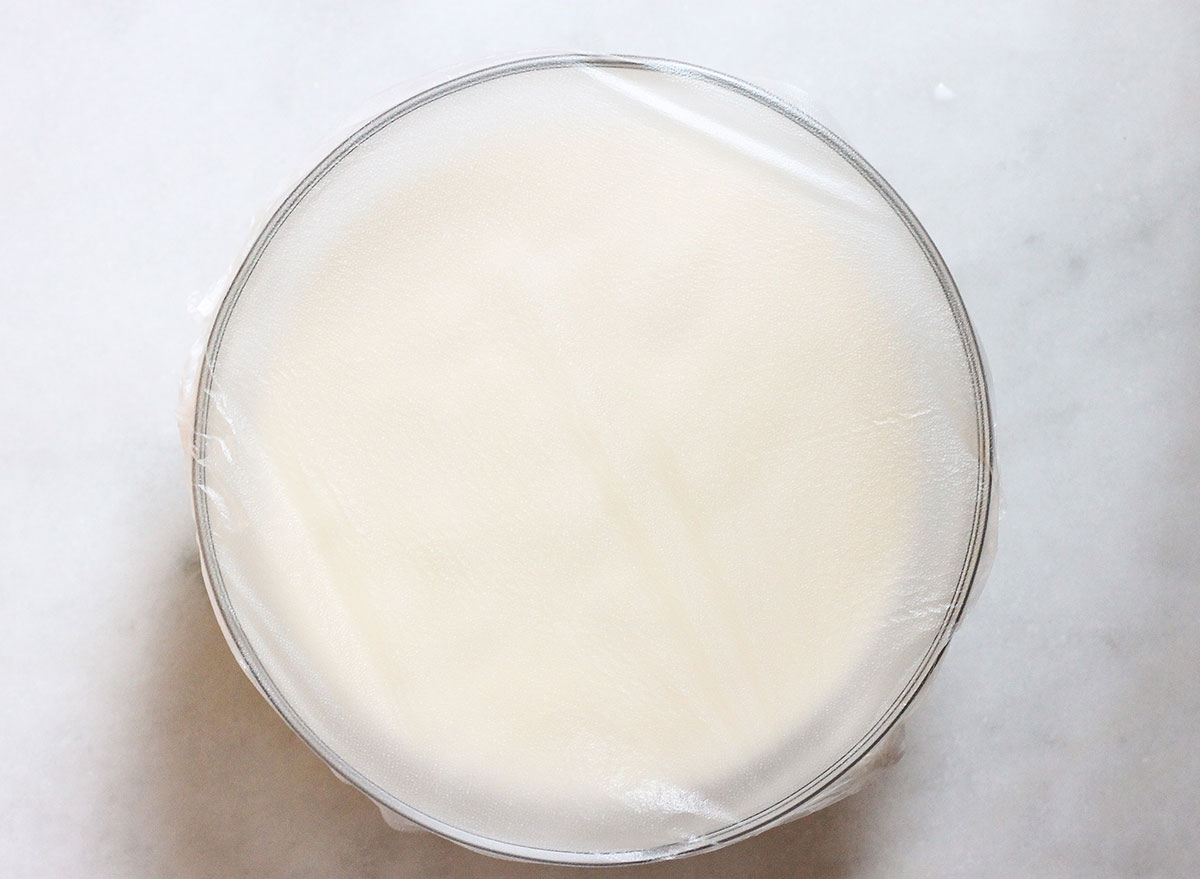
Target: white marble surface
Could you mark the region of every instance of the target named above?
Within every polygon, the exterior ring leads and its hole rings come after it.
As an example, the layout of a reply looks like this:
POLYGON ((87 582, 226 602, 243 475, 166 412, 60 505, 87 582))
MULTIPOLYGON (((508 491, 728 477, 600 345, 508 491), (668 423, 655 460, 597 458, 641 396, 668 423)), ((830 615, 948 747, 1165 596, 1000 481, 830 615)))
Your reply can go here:
POLYGON ((645 877, 1200 876, 1200 374, 1200 5, 1184 3, 1017 2, 968 9, 963 3, 468 3, 4 3, 0 8, 0 456, 0 847, 0 874, 9 877, 484 877, 552 876, 561 872, 484 859, 430 836, 392 833, 365 800, 333 778, 259 699, 226 650, 201 589, 174 411, 184 355, 197 330, 186 305, 224 273, 265 200, 363 100, 398 81, 490 54, 556 47, 658 54, 794 82, 815 95, 921 216, 956 275, 991 361, 1006 511, 994 573, 909 730, 907 757, 872 788, 820 814, 715 854, 638 870, 645 877))

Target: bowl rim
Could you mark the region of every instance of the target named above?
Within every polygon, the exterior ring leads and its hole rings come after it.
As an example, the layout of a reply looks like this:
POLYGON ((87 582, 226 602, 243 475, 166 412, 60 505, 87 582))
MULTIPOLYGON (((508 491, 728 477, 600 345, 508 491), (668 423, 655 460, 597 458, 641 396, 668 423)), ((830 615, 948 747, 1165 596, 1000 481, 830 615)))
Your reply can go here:
POLYGON ((628 55, 573 53, 526 57, 473 70, 415 94, 370 119, 337 146, 290 191, 263 226, 222 297, 203 350, 196 383, 196 401, 192 430, 192 498, 205 583, 222 629, 245 673, 291 728, 338 776, 384 808, 416 825, 479 852, 510 859, 558 865, 633 865, 700 853, 749 837, 811 806, 867 757, 907 711, 939 662, 959 622, 980 573, 993 512, 994 457, 992 417, 986 372, 976 335, 956 285, 942 257, 916 216, 881 175, 839 136, 791 102, 750 82, 706 68, 668 59, 628 55), (224 332, 243 289, 262 255, 295 208, 338 163, 375 134, 420 107, 464 89, 511 75, 560 68, 588 66, 656 72, 695 79, 746 97, 800 125, 852 166, 879 194, 909 230, 939 282, 961 338, 973 388, 979 454, 974 515, 962 568, 944 617, 922 660, 888 709, 842 757, 800 789, 758 812, 703 836, 652 848, 617 851, 565 851, 518 844, 483 836, 422 813, 365 776, 328 746, 290 705, 266 671, 234 612, 218 563, 205 484, 205 459, 212 387, 224 332))

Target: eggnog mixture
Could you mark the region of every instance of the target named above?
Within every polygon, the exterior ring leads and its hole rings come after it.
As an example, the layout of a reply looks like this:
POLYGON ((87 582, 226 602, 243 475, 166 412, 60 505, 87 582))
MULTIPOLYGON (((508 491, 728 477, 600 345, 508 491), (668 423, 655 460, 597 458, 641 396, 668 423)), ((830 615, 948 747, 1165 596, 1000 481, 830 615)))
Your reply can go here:
POLYGON ((873 185, 824 142, 775 110, 714 84, 660 72, 579 66, 517 74, 468 87, 405 114, 372 135, 325 174, 277 229, 229 312, 213 367, 201 489, 228 608, 279 694, 320 742, 360 775, 428 823, 514 844, 563 851, 621 851, 676 844, 741 821, 815 781, 866 737, 911 680, 951 612, 972 536, 981 464, 976 394, 961 331, 925 251, 873 185))

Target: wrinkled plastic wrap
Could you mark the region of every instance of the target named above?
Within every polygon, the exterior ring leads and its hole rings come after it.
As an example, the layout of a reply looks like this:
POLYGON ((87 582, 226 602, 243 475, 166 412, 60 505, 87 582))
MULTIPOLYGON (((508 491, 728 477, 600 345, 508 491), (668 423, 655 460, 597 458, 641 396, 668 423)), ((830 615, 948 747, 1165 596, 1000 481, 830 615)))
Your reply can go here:
POLYGON ((225 634, 251 680, 309 746, 399 823, 410 822, 494 855, 564 863, 630 863, 703 851, 819 808, 855 789, 873 768, 896 759, 897 722, 927 681, 978 582, 994 530, 992 429, 981 357, 953 281, 921 226, 885 182, 832 132, 783 99, 739 80, 674 62, 595 56, 561 56, 513 61, 449 80, 390 107, 343 141, 278 205, 213 310, 189 405, 195 506, 206 581, 225 634))

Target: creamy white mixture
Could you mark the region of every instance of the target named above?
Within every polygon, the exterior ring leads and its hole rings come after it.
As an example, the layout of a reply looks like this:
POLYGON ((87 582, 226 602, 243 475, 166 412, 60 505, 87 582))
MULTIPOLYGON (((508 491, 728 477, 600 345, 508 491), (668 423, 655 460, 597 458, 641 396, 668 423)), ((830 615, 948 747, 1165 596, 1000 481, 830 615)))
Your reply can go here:
POLYGON ((303 201, 271 243, 235 307, 216 368, 206 479, 222 576, 240 624, 281 692, 327 745, 386 791, 438 821, 507 841, 559 849, 629 849, 673 843, 736 822, 806 784, 852 747, 903 688, 944 617, 967 550, 978 468, 973 399, 962 344, 939 284, 909 232, 868 183, 818 140, 778 114, 720 89, 659 74, 575 69, 524 74, 464 90, 401 118, 350 155, 303 201))

